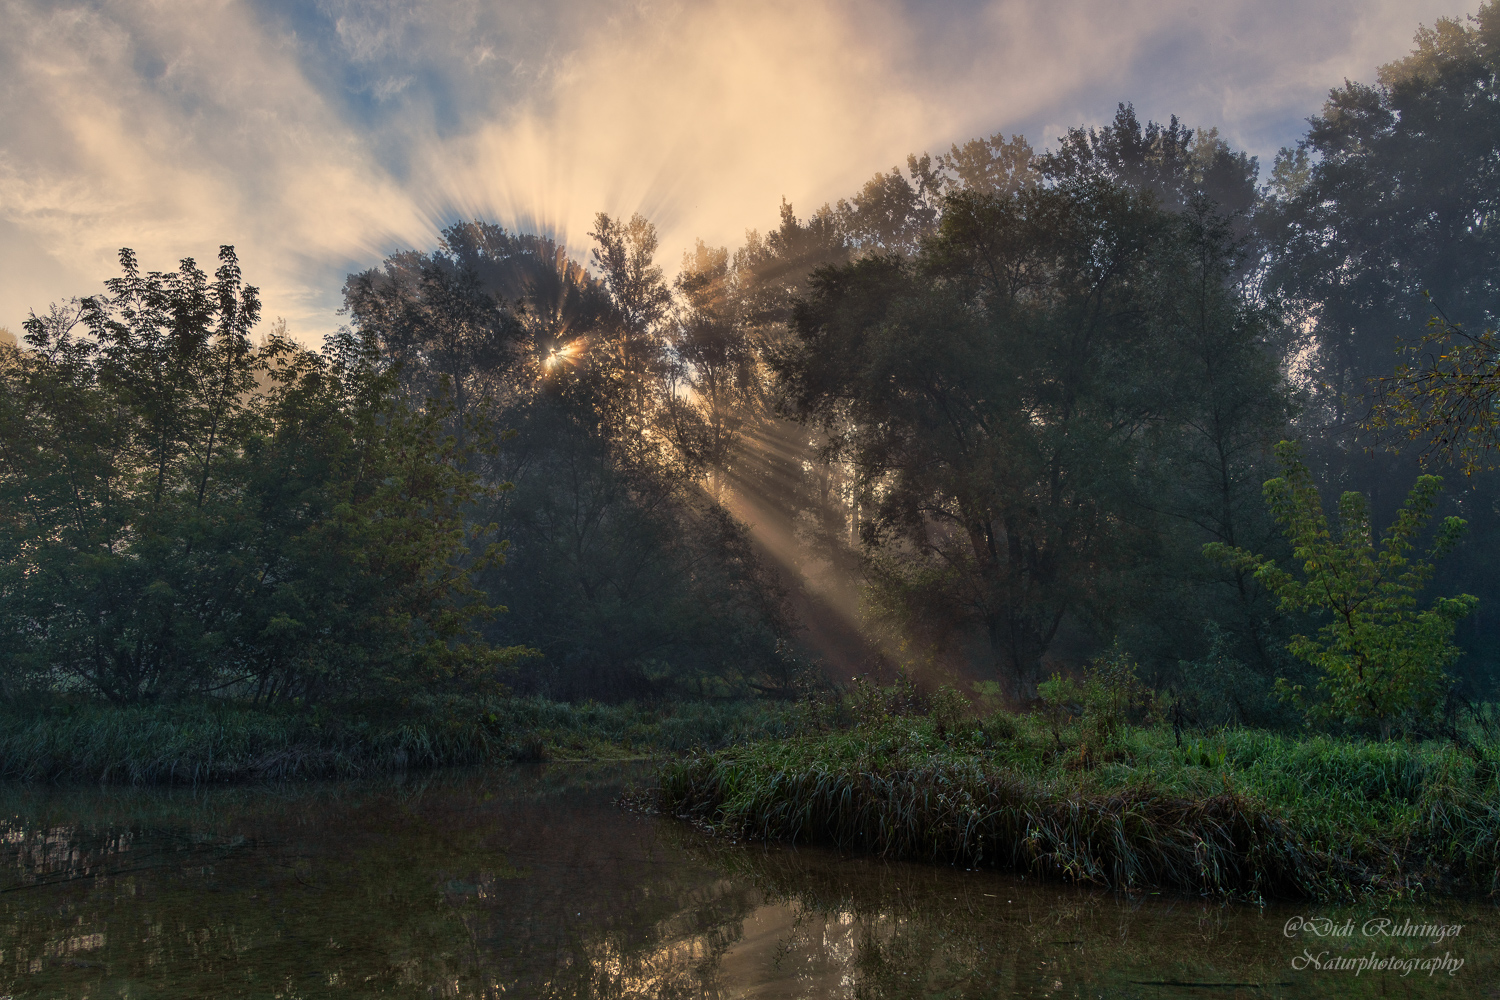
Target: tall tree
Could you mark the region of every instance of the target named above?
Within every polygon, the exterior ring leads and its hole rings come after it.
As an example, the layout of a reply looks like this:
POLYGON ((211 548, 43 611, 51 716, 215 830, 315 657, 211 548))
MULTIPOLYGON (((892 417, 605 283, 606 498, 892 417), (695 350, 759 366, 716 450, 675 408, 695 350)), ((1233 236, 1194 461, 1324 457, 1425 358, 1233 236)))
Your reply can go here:
POLYGON ((1496 88, 1500 54, 1500 7, 1491 1, 1468 23, 1445 19, 1418 33, 1415 52, 1380 69, 1376 86, 1351 82, 1333 91, 1298 150, 1284 150, 1278 160, 1275 216, 1269 221, 1282 248, 1269 277, 1269 288, 1310 308, 1315 350, 1312 363, 1330 408, 1341 408, 1340 397, 1359 397, 1367 377, 1388 374, 1398 339, 1419 329, 1431 313, 1424 293, 1429 293, 1452 320, 1476 327, 1493 324, 1500 281, 1500 240, 1494 221, 1500 208, 1500 98, 1496 88))
POLYGON ((764 408, 767 380, 754 339, 739 310, 728 251, 724 248, 709 248, 700 239, 694 251, 686 254, 674 286, 681 303, 672 327, 669 383, 662 402, 674 441, 689 465, 708 477, 711 494, 720 499, 743 432, 764 408))
MULTIPOLYGON (((1400 346, 1419 340, 1434 307, 1472 336, 1496 326, 1500 287, 1500 201, 1500 5, 1490 0, 1469 20, 1445 19, 1419 31, 1411 54, 1379 69, 1375 84, 1350 82, 1332 92, 1297 150, 1284 150, 1273 173, 1272 206, 1260 215, 1273 249, 1263 288, 1268 296, 1280 298, 1306 335, 1295 360, 1311 403, 1300 422, 1310 464, 1320 479, 1367 495, 1377 521, 1395 516, 1414 455, 1371 447, 1384 442, 1367 428, 1373 380, 1391 376, 1400 346)), ((1494 473, 1478 471, 1441 500, 1446 510, 1469 521, 1472 542, 1451 557, 1444 574, 1480 599, 1479 609, 1457 631, 1469 654, 1459 664, 1463 676, 1487 689, 1496 668, 1494 635, 1500 627, 1492 565, 1500 536, 1500 521, 1487 498, 1497 483, 1494 473)), ((1451 346, 1468 361, 1478 357, 1458 340, 1433 353, 1435 361, 1451 346)), ((1410 358, 1409 374, 1431 367, 1419 358, 1410 358)))
POLYGON ((1276 546, 1276 529, 1259 499, 1273 444, 1282 437, 1295 412, 1294 397, 1281 369, 1282 322, 1278 312, 1257 301, 1246 281, 1251 244, 1236 234, 1236 218, 1222 214, 1217 203, 1201 195, 1170 217, 1164 238, 1158 245, 1142 307, 1162 353, 1154 389, 1162 394, 1158 420, 1144 429, 1145 441, 1133 505, 1157 521, 1158 551, 1140 570, 1140 585, 1128 631, 1143 660, 1165 666, 1203 654, 1217 637, 1221 653, 1234 656, 1258 673, 1265 688, 1278 668, 1283 643, 1270 594, 1246 571, 1220 569, 1202 559, 1198 551, 1205 541, 1263 549, 1276 546))
POLYGON ((880 256, 817 274, 813 298, 799 308, 794 325, 800 342, 777 363, 799 413, 828 427, 857 470, 865 541, 882 552, 885 589, 914 621, 981 627, 1004 674, 1019 685, 1029 681, 1068 614, 1100 598, 1133 541, 1118 508, 1141 422, 1149 416, 1154 396, 1139 390, 1148 359, 1136 288, 1161 220, 1138 195, 1093 182, 1064 189, 1030 189, 1010 198, 962 193, 949 200, 940 231, 917 264, 880 256))
POLYGON ((468 583, 477 544, 482 560, 498 557, 483 526, 465 526, 463 512, 487 490, 465 467, 465 454, 440 412, 414 412, 396 400, 394 381, 368 341, 342 334, 319 356, 274 333, 259 350, 248 339, 259 310, 257 290, 243 283, 232 247, 224 247, 212 281, 189 259, 174 273, 142 272, 129 250, 121 253, 123 275, 107 283, 109 295, 85 300, 79 312, 28 320, 25 350, 6 349, 0 371, 0 517, 10 560, 0 581, 7 682, 79 683, 117 702, 172 698, 230 687, 265 698, 381 697, 436 688, 493 684, 515 653, 487 647, 475 628, 492 610, 468 583))
POLYGON ((473 315, 492 316, 500 349, 466 356, 466 377, 485 390, 491 451, 476 468, 488 482, 515 486, 488 498, 468 513, 476 523, 494 522, 510 543, 508 560, 479 576, 491 600, 511 609, 487 627, 492 643, 533 645, 545 656, 527 661, 514 681, 522 691, 565 697, 625 698, 671 691, 690 693, 741 691, 778 663, 777 645, 785 632, 775 583, 765 578, 744 531, 700 490, 700 475, 724 476, 737 466, 730 445, 738 436, 755 359, 745 344, 725 252, 702 251, 700 265, 683 271, 678 306, 655 259, 656 231, 639 216, 624 223, 602 215, 596 227, 596 278, 552 241, 477 222, 450 227, 436 253, 395 255, 369 279, 356 275, 345 288, 357 331, 374 339, 398 374, 435 356, 446 332, 473 315), (415 358, 400 353, 407 342, 421 345, 415 358))
POLYGON ((1152 195, 1165 210, 1180 211, 1199 201, 1208 200, 1219 214, 1231 217, 1248 213, 1257 204, 1257 159, 1231 149, 1214 128, 1191 130, 1173 115, 1165 125, 1149 120, 1143 126, 1131 104, 1120 104, 1112 124, 1098 128, 1071 128, 1056 149, 1037 158, 1037 168, 1044 177, 1056 182, 1089 177, 1098 178, 1152 195))

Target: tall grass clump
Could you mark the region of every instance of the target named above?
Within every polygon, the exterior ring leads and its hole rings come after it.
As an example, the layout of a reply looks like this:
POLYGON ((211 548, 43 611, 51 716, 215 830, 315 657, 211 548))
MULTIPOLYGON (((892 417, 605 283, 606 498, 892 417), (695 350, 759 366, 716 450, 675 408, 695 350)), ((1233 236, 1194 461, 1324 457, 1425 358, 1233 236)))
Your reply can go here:
POLYGON ((1298 738, 1251 730, 1223 731, 1182 740, 1166 725, 1121 725, 1102 743, 1098 726, 1081 720, 1060 727, 1044 716, 999 715, 958 725, 923 717, 886 716, 857 726, 699 753, 661 766, 658 796, 660 808, 732 836, 824 844, 900 858, 1004 868, 1134 890, 1156 890, 1257 899, 1277 897, 1326 899, 1500 890, 1500 798, 1489 758, 1446 743, 1386 743, 1326 737, 1298 738))

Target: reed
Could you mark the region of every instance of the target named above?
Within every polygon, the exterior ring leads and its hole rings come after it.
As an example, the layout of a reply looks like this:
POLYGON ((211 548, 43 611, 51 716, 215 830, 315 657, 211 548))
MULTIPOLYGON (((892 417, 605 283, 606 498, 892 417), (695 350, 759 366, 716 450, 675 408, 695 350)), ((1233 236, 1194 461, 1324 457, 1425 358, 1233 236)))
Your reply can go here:
POLYGON ((1037 719, 1000 716, 956 728, 925 718, 891 718, 845 731, 814 733, 691 755, 660 767, 657 807, 733 837, 820 843, 892 857, 1012 869, 1131 890, 1158 890, 1246 898, 1345 899, 1369 894, 1402 897, 1432 892, 1500 892, 1500 801, 1489 751, 1440 743, 1385 743, 1317 737, 1302 739, 1248 730, 1218 732, 1177 745, 1170 729, 1126 728, 1106 746, 1057 737, 1037 719))

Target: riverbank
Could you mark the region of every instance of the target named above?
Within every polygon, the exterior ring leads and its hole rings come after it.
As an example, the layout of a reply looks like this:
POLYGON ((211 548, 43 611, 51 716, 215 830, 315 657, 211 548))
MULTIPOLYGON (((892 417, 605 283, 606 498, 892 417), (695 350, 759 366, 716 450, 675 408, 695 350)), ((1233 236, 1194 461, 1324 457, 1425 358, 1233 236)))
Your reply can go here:
POLYGON ((406 706, 374 705, 263 708, 235 702, 208 700, 168 705, 121 707, 92 702, 42 701, 0 708, 0 779, 40 782, 79 781, 122 784, 203 783, 267 779, 346 778, 410 768, 552 760, 620 760, 672 754, 785 735, 793 729, 795 709, 774 702, 672 702, 654 706, 571 705, 535 699, 439 700, 406 706))
POLYGON ((998 714, 982 722, 944 726, 927 717, 893 717, 845 731, 824 731, 702 753, 662 765, 656 807, 731 837, 824 844, 897 858, 1010 869, 1136 891, 1158 890, 1243 898, 1346 899, 1369 895, 1394 897, 1500 891, 1500 800, 1491 751, 1445 743, 1378 742, 1231 730, 1176 742, 1170 728, 1125 727, 1104 746, 1061 739, 1040 717, 998 714))

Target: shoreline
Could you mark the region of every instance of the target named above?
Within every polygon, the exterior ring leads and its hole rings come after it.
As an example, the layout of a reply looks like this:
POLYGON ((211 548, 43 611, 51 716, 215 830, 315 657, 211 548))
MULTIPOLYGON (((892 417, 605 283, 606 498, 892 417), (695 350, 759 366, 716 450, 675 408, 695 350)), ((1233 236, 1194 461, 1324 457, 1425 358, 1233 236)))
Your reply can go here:
POLYGON ((1491 774, 1450 745, 1377 743, 1317 737, 1299 739, 1245 730, 1210 735, 1178 749, 1169 730, 1140 727, 1122 734, 1110 761, 1079 767, 1075 748, 1058 749, 1035 719, 1006 717, 988 736, 982 723, 946 733, 926 719, 903 718, 857 729, 732 747, 662 764, 654 802, 658 810, 734 838, 820 844, 889 858, 1005 869, 1128 891, 1157 891, 1260 901, 1275 899, 1338 900, 1486 894, 1500 890, 1500 796, 1491 774))

